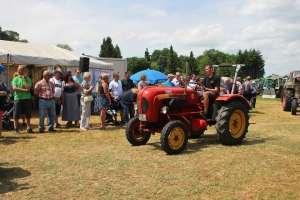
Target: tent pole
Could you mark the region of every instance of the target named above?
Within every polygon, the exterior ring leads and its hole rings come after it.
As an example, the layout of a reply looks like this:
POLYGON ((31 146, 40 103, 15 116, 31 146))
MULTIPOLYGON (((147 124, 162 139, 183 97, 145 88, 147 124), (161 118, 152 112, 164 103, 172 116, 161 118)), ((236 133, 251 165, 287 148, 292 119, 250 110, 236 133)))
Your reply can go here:
POLYGON ((9 70, 10 56, 11 55, 7 54, 7 85, 8 89, 10 89, 10 85, 9 76, 9 70))

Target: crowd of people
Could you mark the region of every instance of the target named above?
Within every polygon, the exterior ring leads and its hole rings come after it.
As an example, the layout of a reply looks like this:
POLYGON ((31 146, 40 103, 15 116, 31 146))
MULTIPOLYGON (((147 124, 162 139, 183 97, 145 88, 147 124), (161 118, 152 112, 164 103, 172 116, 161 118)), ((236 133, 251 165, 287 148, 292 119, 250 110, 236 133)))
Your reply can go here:
MULTIPOLYGON (((217 98, 219 95, 226 94, 239 94, 245 97, 249 102, 252 108, 255 108, 256 102, 257 91, 256 86, 256 82, 250 82, 251 78, 248 75, 243 83, 241 77, 236 77, 236 83, 234 83, 234 79, 229 78, 225 78, 225 80, 221 80, 221 78, 214 73, 212 65, 206 65, 205 70, 206 76, 202 81, 196 74, 192 74, 190 78, 187 83, 188 83, 187 87, 197 90, 199 90, 200 96, 204 98, 204 109, 205 107, 204 115, 207 116, 207 110, 210 98, 212 100, 217 98)), ((162 84, 165 86, 168 87, 184 87, 185 85, 184 81, 181 77, 180 72, 176 72, 176 75, 170 74, 167 75, 168 80, 162 84)))
MULTIPOLYGON (((47 116, 47 125, 48 132, 55 132, 62 126, 59 122, 59 116, 61 116, 61 120, 66 122, 65 126, 68 127, 72 126, 72 122, 83 131, 92 129, 90 123, 91 111, 91 107, 93 99, 92 92, 95 86, 90 85, 91 73, 87 72, 82 73, 80 69, 76 69, 73 76, 71 71, 63 73, 59 64, 54 66, 54 73, 47 70, 43 71, 42 75, 42 79, 33 85, 31 79, 26 74, 26 66, 22 65, 18 66, 17 72, 14 73, 14 77, 11 83, 11 95, 10 99, 13 103, 13 133, 20 134, 18 127, 20 118, 24 119, 22 125, 25 126, 28 133, 35 133, 31 127, 31 120, 32 106, 31 97, 33 93, 38 102, 39 118, 39 133, 44 133, 46 130, 44 122, 47 116)), ((120 122, 116 121, 119 125, 121 121, 126 124, 130 118, 134 117, 134 107, 139 89, 147 86, 147 77, 143 74, 137 89, 130 77, 130 73, 126 71, 124 80, 120 81, 118 72, 113 74, 113 80, 109 83, 109 75, 105 73, 100 74, 100 80, 97 84, 96 92, 98 93, 100 108, 100 129, 109 129, 105 124, 106 112, 113 103, 117 105, 114 109, 120 112, 120 122)), ((3 138, 2 133, 2 119, 3 113, 7 108, 5 107, 9 91, 7 86, 1 77, 0 82, 0 138, 3 138)))
MULTIPOLYGON (((134 117, 134 105, 136 102, 138 92, 148 86, 147 81, 147 77, 144 73, 140 77, 140 81, 136 87, 134 83, 130 78, 130 73, 125 71, 125 78, 120 81, 119 73, 113 73, 113 80, 109 82, 109 75, 105 73, 100 74, 100 80, 96 86, 90 85, 91 73, 87 72, 82 73, 80 69, 76 69, 73 76, 71 71, 63 73, 59 64, 54 66, 54 73, 47 70, 43 71, 42 79, 33 86, 30 78, 25 75, 26 69, 26 65, 20 65, 15 73, 11 86, 12 100, 14 105, 13 109, 14 131, 15 134, 20 134, 18 128, 19 120, 22 116, 23 121, 22 125, 25 126, 28 133, 34 133, 31 127, 31 112, 32 107, 31 103, 32 87, 34 88, 33 93, 38 99, 39 113, 39 133, 44 133, 45 129, 44 120, 47 115, 48 132, 55 132, 62 126, 59 122, 59 116, 61 116, 61 121, 66 121, 66 127, 71 127, 74 120, 75 126, 84 131, 92 129, 90 123, 91 111, 91 107, 93 99, 92 92, 95 88, 99 97, 100 119, 101 129, 108 129, 105 123, 107 112, 111 107, 120 113, 120 122, 115 115, 115 124, 118 125, 123 122, 126 125, 130 119, 134 117)), ((221 94, 239 94, 244 96, 251 104, 251 108, 255 108, 256 98, 256 91, 255 82, 250 82, 250 75, 242 84, 242 79, 238 76, 235 85, 232 79, 227 78, 223 81, 214 72, 212 65, 205 65, 206 76, 202 80, 194 73, 187 83, 187 87, 193 88, 199 92, 204 101, 204 108, 203 117, 207 119, 208 115, 209 102, 215 99, 221 94)), ((166 87, 184 87, 185 83, 179 71, 175 75, 171 74, 167 75, 168 80, 162 84, 166 87)), ((5 110, 4 104, 8 91, 6 84, 0 78, 0 119, 2 120, 3 111, 5 110)), ((0 139, 2 136, 2 123, 0 123, 0 139)))

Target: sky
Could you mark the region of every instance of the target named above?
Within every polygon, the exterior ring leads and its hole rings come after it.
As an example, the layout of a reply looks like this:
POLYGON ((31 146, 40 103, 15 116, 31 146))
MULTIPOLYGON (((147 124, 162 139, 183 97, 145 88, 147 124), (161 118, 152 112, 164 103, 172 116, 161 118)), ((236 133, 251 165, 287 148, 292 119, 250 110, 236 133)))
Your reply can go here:
POLYGON ((62 0, 11 0, 1 2, 1 10, 0 25, 3 30, 12 30, 20 33, 20 39, 27 39, 30 43, 39 44, 69 44, 75 52, 98 56, 103 39, 110 36, 114 45, 119 45, 123 58, 136 56, 143 57, 146 49, 151 53, 157 49, 169 48, 172 44, 174 50, 180 55, 189 55, 192 50, 195 57, 203 54, 204 50, 214 49, 231 54, 236 54, 238 50, 253 49, 260 50, 265 62, 265 75, 276 74, 283 75, 288 74, 291 70, 300 69, 300 0, 171 0, 154 0, 150 1, 138 0, 62 0))

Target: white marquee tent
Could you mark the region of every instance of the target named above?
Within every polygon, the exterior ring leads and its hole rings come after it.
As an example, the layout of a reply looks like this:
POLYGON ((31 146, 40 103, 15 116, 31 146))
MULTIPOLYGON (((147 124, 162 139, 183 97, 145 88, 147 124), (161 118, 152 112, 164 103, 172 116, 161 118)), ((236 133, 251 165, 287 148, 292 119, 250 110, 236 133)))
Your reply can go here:
MULTIPOLYGON (((16 66, 20 64, 39 66, 49 66, 59 64, 68 68, 69 69, 73 67, 79 67, 80 54, 76 54, 75 52, 66 50, 52 45, 48 45, 27 43, 6 41, 0 40, 0 63, 6 67, 8 71, 7 74, 10 74, 9 70, 12 66, 16 66)), ((108 63, 91 58, 90 59, 90 68, 107 69, 113 71, 113 63, 108 63)))

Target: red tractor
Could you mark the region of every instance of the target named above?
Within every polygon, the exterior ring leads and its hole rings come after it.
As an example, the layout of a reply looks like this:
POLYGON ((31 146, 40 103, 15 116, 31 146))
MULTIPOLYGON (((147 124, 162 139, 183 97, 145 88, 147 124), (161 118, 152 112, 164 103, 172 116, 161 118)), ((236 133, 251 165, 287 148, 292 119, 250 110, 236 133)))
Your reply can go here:
MULTIPOLYGON (((218 136, 222 144, 227 145, 233 145, 241 143, 248 130, 249 122, 249 111, 251 108, 248 102, 243 96, 234 94, 228 94, 219 96, 214 102, 210 102, 208 117, 209 119, 204 118, 201 114, 204 109, 204 103, 198 92, 192 89, 175 87, 160 87, 154 86, 144 88, 138 95, 138 115, 129 121, 126 128, 126 136, 128 141, 133 145, 137 146, 146 144, 150 138, 152 134, 161 133, 160 142, 163 150, 168 154, 177 154, 183 151, 187 144, 189 138, 199 138, 209 126, 215 125, 218 136)), ((236 67, 235 80, 238 71, 243 65, 230 65, 236 67)), ((229 65, 219 65, 213 67, 229 67, 229 65)))

